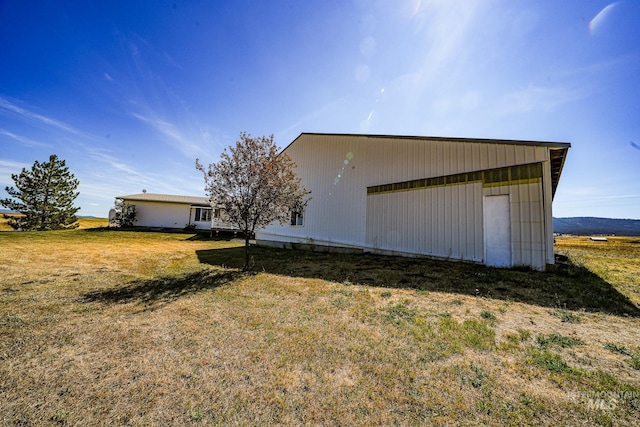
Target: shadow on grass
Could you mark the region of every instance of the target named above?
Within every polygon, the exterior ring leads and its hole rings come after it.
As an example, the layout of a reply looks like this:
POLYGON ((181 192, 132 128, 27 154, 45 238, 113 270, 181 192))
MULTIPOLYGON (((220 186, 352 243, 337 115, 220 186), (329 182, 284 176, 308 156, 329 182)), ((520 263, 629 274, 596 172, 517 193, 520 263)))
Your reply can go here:
MULTIPOLYGON (((516 301, 545 307, 608 313, 626 316, 640 317, 640 309, 610 284, 583 267, 567 264, 554 271, 546 272, 512 269, 497 269, 474 264, 423 259, 395 257, 370 254, 337 254, 295 250, 251 247, 253 270, 294 277, 317 278, 346 284, 351 283, 382 287, 408 288, 424 291, 446 292, 516 301)), ((195 251, 201 263, 224 267, 243 268, 244 247, 195 251)))
POLYGON ((124 227, 120 228, 116 227, 94 227, 92 228, 88 228, 78 229, 81 231, 91 233, 112 232, 135 233, 156 233, 172 235, 180 234, 183 235, 190 235, 183 240, 190 241, 230 241, 238 239, 242 239, 242 234, 238 232, 222 230, 212 235, 209 230, 196 230, 180 228, 165 228, 143 227, 124 227))
POLYGON ((203 290, 217 288, 238 279, 244 273, 237 271, 215 271, 204 270, 175 277, 165 277, 144 281, 134 281, 122 287, 111 289, 94 291, 83 295, 83 302, 99 302, 109 304, 119 304, 134 303, 143 305, 148 309, 154 309, 183 297, 196 293, 203 290))

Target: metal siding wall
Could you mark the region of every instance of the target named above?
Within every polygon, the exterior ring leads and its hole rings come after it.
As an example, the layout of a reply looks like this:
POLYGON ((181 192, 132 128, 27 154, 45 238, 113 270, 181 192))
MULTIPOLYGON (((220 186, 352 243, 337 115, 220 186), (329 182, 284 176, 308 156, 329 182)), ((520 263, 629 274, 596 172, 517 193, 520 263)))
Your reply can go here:
POLYGON ((459 208, 458 213, 458 224, 465 224, 465 227, 459 229, 458 242, 459 253, 462 259, 466 259, 470 255, 469 249, 468 240, 473 229, 467 221, 467 211, 473 209, 473 201, 468 202, 468 185, 460 185, 458 192, 458 204, 459 208))
POLYGON ((479 151, 480 165, 479 169, 487 169, 489 164, 489 146, 487 145, 479 145, 479 151))
POLYGON ((382 160, 391 155, 394 147, 390 144, 382 149, 378 156, 368 156, 366 144, 362 137, 341 137, 327 138, 321 135, 304 135, 285 151, 297 163, 297 172, 306 188, 312 191, 310 201, 305 211, 304 226, 294 227, 287 225, 272 224, 256 234, 256 238, 268 240, 308 242, 319 241, 330 242, 337 245, 360 246, 364 244, 366 220, 366 188, 376 177, 367 170, 382 170, 382 160), (346 153, 353 153, 353 158, 345 165, 346 153), (341 171, 343 176, 336 182, 334 181, 341 171))
MULTIPOLYGON (((473 210, 474 219, 473 222, 475 229, 474 234, 474 254, 480 254, 479 258, 482 259, 484 251, 483 232, 483 213, 482 208, 478 208, 473 210)), ((473 200, 482 202, 483 193, 483 189, 481 185, 473 186, 473 200)))
POLYGON ((513 261, 514 265, 526 265, 536 269, 545 269, 545 255, 543 225, 541 218, 543 218, 542 187, 541 183, 525 184, 484 188, 483 195, 502 195, 509 194, 511 207, 512 243, 513 261))
POLYGON ((482 257, 482 236, 475 231, 481 229, 477 222, 482 220, 482 213, 471 215, 472 221, 468 220, 468 212, 482 207, 481 198, 482 193, 480 183, 462 185, 384 194, 368 198, 367 211, 367 242, 370 247, 382 250, 431 255, 441 257, 480 261, 482 257), (457 205, 466 206, 458 212, 453 209, 457 205), (428 213, 436 209, 436 217, 428 213), (467 200, 470 196, 480 200, 467 200), (413 229, 409 224, 416 224, 413 229), (473 191, 475 186, 479 191, 473 191))
POLYGON ((509 148, 512 148, 504 145, 496 144, 496 150, 498 158, 498 164, 508 164, 507 157, 507 153, 509 148))
POLYGON ((484 251, 483 240, 482 195, 499 194, 511 194, 514 262, 539 267, 540 263, 539 247, 544 241, 544 228, 537 218, 539 213, 543 220, 542 191, 539 184, 482 188, 480 183, 455 185, 403 192, 367 196, 365 189, 369 186, 546 160, 548 151, 545 147, 491 143, 472 143, 390 138, 369 138, 365 136, 303 135, 286 150, 298 166, 298 172, 304 184, 312 193, 302 227, 272 225, 257 233, 257 239, 305 242, 323 242, 329 244, 385 249, 420 254, 454 257, 481 262, 484 251), (345 168, 343 177, 334 186, 334 179, 344 164, 345 154, 352 151, 354 157, 345 168), (535 216, 527 214, 531 209, 536 210, 535 216))
POLYGON ((478 144, 472 144, 474 145, 465 150, 469 154, 470 158, 470 161, 469 170, 477 170, 481 169, 480 162, 479 147, 481 146, 478 144))
POLYGON ((459 197, 461 192, 462 185, 454 185, 456 186, 451 186, 449 212, 449 219, 448 230, 450 230, 449 242, 448 243, 450 256, 457 259, 462 259, 462 249, 460 243, 460 235, 466 233, 466 224, 460 223, 460 215, 465 209, 465 202, 460 203, 459 197))
MULTIPOLYGON (((542 224, 545 248, 545 264, 555 264, 553 231, 552 220, 552 201, 553 197, 551 185, 551 168, 549 158, 543 164, 543 179, 544 187, 542 190, 541 198, 543 207, 544 220, 542 224)), ((544 153, 549 156, 548 150, 544 153)))

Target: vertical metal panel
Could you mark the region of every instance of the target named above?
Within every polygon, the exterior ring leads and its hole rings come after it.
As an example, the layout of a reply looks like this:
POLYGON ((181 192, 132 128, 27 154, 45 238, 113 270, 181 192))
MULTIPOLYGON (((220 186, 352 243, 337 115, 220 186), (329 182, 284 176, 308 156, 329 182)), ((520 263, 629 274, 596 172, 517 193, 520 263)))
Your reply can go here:
POLYGON ((427 201, 427 193, 423 191, 419 191, 415 193, 419 195, 419 203, 420 211, 425 214, 419 218, 420 225, 419 234, 421 240, 420 249, 420 253, 430 253, 431 249, 430 245, 431 237, 431 228, 428 226, 431 221, 431 208, 427 201))
POLYGON ((479 144, 471 144, 473 145, 466 150, 470 152, 472 161, 472 166, 469 170, 480 170, 482 166, 481 165, 481 158, 480 151, 483 145, 479 144))
POLYGON ((438 162, 437 155, 437 149, 436 151, 437 145, 435 144, 428 144, 429 148, 429 154, 430 158, 429 167, 428 171, 429 171, 431 176, 435 176, 437 172, 437 166, 438 162))
POLYGON ((444 189, 440 187, 435 189, 436 199, 437 212, 436 217, 436 224, 441 224, 437 231, 436 248, 436 253, 442 253, 444 249, 445 241, 446 213, 445 208, 444 189))
POLYGON ((506 164, 506 151, 507 147, 503 145, 499 144, 494 144, 497 157, 496 158, 496 163, 499 164, 506 164))
POLYGON ((468 221, 464 209, 456 213, 453 205, 462 204, 481 207, 481 201, 471 202, 467 201, 467 196, 481 195, 481 191, 474 192, 472 187, 481 188, 480 184, 474 184, 432 188, 408 192, 387 193, 368 198, 367 215, 367 234, 370 245, 378 249, 416 253, 422 253, 459 259, 481 260, 482 254, 476 251, 476 240, 481 246, 482 238, 475 235, 474 230, 478 228, 474 221, 468 221), (405 220, 407 224, 420 224, 410 231, 406 226, 401 239, 397 233, 405 220), (436 211, 436 216, 429 215, 429 211, 436 211))
POLYGON ((480 155, 480 168, 478 169, 485 169, 489 168, 490 161, 489 160, 489 145, 481 144, 483 145, 479 145, 480 155))
POLYGON ((424 191, 427 198, 427 203, 430 212, 430 216, 426 222, 426 226, 428 227, 430 237, 428 243, 428 253, 435 253, 438 247, 438 234, 439 230, 433 227, 433 223, 437 223, 438 219, 438 211, 439 209, 437 196, 437 192, 435 189, 432 191, 424 191))
POLYGON ((469 254, 468 242, 469 236, 469 225, 467 222, 467 210, 471 209, 473 206, 469 201, 467 193, 468 185, 458 185, 458 227, 459 231, 458 238, 458 253, 462 259, 466 259, 470 257, 469 254))
POLYGON ((456 185, 449 187, 451 190, 451 199, 452 203, 450 215, 451 220, 449 225, 451 232, 450 252, 449 256, 459 259, 463 259, 465 256, 462 242, 463 236, 467 233, 467 229, 466 225, 463 221, 466 202, 461 196, 463 192, 463 185, 456 185))
MULTIPOLYGON (((545 243, 545 262, 548 264, 552 264, 555 262, 553 248, 552 210, 552 200, 553 198, 551 185, 551 170, 550 161, 545 161, 543 164, 543 188, 541 196, 545 217, 542 223, 543 230, 542 231, 545 237, 544 241, 545 243)), ((549 155, 548 150, 545 154, 549 155)))
POLYGON ((504 146, 505 154, 505 163, 508 164, 515 164, 515 149, 516 147, 512 145, 506 145, 504 146))

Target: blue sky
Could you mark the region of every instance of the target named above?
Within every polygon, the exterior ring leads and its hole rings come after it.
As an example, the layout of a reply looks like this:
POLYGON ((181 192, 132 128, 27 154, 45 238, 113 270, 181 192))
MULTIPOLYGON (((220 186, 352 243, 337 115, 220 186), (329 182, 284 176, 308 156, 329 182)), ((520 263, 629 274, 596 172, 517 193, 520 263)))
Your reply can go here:
POLYGON ((287 1, 57 1, 1 0, 0 9, 0 197, 6 197, 3 187, 14 184, 10 175, 54 153, 64 160, 80 181, 79 214, 106 217, 115 196, 142 192, 204 195, 202 175, 194 167, 195 157, 210 163, 245 130, 255 136, 273 134, 282 148, 302 132, 361 133, 516 139, 568 142, 572 144, 554 202, 554 216, 596 216, 640 219, 640 1, 397 0, 287 1))

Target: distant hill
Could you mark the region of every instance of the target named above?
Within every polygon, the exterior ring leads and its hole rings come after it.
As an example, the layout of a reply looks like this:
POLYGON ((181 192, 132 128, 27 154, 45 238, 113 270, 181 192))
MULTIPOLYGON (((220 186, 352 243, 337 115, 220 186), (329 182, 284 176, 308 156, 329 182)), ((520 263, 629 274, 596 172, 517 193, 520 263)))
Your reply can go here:
MULTIPOLYGON (((5 209, 0 209, 0 214, 18 214, 19 212, 9 210, 5 209)), ((77 215, 78 218, 100 218, 102 217, 77 215)))
MULTIPOLYGON (((608 218, 586 217, 554 218, 553 219, 553 232, 561 234, 588 235, 608 235, 631 236, 640 236, 640 220, 628 219, 614 219, 608 218)), ((16 213, 4 209, 0 209, 0 218, 2 213, 16 213)), ((78 218, 97 219, 96 217, 90 216, 78 216, 78 218)))
POLYGON ((609 235, 632 236, 640 236, 640 220, 628 219, 618 219, 587 217, 573 217, 569 218, 553 218, 553 233, 581 235, 609 235))

